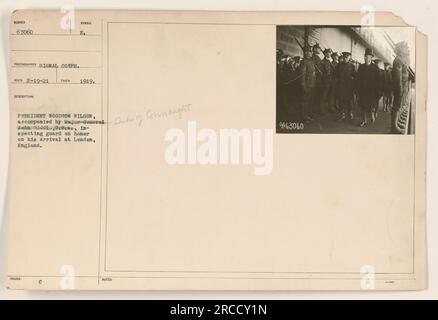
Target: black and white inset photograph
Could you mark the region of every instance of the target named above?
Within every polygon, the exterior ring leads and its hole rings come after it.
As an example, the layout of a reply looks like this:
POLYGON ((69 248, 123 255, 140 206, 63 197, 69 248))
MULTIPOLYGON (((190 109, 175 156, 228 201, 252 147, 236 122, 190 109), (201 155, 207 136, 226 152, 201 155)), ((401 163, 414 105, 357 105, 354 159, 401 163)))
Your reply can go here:
POLYGON ((415 134, 415 27, 307 26, 277 26, 276 59, 276 133, 392 134, 415 134))

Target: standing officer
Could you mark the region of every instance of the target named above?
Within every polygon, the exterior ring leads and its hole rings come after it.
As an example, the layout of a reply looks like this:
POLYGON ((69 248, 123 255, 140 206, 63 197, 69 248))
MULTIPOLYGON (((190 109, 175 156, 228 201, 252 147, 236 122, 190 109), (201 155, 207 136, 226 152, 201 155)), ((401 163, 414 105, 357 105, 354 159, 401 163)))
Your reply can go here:
POLYGON ((301 117, 301 90, 299 80, 299 69, 301 60, 301 56, 295 56, 293 59, 293 78, 291 81, 290 85, 290 89, 292 92, 293 106, 293 110, 295 115, 298 115, 298 117, 301 117))
POLYGON ((304 58, 300 64, 299 71, 299 78, 301 90, 301 118, 303 122, 308 122, 314 119, 309 115, 310 111, 309 109, 311 105, 312 100, 312 96, 314 92, 316 81, 316 68, 312 58, 312 48, 306 45, 303 49, 304 53, 304 58))
POLYGON ((287 55, 283 55, 280 60, 280 64, 279 81, 278 85, 279 89, 279 100, 278 98, 279 106, 278 112, 281 116, 281 118, 283 118, 287 116, 288 103, 288 93, 286 83, 288 79, 290 76, 290 71, 287 64, 287 55))
POLYGON ((341 117, 337 120, 341 121, 346 119, 347 115, 351 119, 353 119, 353 96, 354 84, 356 73, 354 65, 350 62, 351 56, 351 52, 343 52, 343 62, 339 63, 337 72, 338 76, 339 84, 339 93, 340 103, 341 117))
POLYGON ((285 107, 284 111, 288 118, 289 118, 294 109, 294 94, 292 86, 292 81, 295 75, 295 74, 293 66, 293 60, 291 56, 287 55, 286 54, 283 68, 284 68, 283 72, 284 76, 282 80, 282 84, 284 88, 284 97, 285 107))
POLYGON ((320 113, 324 114, 329 111, 330 101, 330 89, 332 84, 333 76, 333 67, 331 59, 331 55, 333 52, 329 47, 323 51, 324 57, 321 63, 321 88, 320 109, 320 113))
POLYGON ((361 110, 362 116, 362 121, 359 126, 363 127, 366 126, 368 121, 367 116, 370 115, 373 123, 375 120, 374 115, 372 111, 375 104, 376 98, 378 94, 378 87, 379 81, 378 70, 376 65, 372 63, 372 59, 374 56, 372 49, 367 48, 364 55, 365 63, 360 65, 358 71, 358 83, 359 105, 361 110))
POLYGON ((333 72, 332 81, 330 91, 330 101, 331 109, 334 113, 335 112, 340 109, 339 108, 339 84, 338 73, 339 57, 339 53, 335 52, 331 55, 332 59, 332 63, 331 61, 333 72))
POLYGON ((322 71, 322 60, 319 55, 321 54, 321 49, 318 43, 316 43, 312 48, 312 60, 314 63, 316 71, 316 80, 315 85, 312 96, 312 112, 314 117, 318 117, 318 116, 322 115, 322 113, 320 109, 321 103, 322 71))
MULTIPOLYGON (((357 82, 357 78, 356 76, 355 82, 353 88, 353 108, 356 109, 358 108, 358 93, 357 82)), ((360 64, 357 60, 350 60, 353 65, 355 69, 356 75, 360 64)))

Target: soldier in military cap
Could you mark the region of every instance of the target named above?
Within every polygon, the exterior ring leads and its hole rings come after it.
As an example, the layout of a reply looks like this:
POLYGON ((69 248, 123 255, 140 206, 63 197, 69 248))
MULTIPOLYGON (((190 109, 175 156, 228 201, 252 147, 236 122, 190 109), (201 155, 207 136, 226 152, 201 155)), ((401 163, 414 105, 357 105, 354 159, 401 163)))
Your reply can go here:
POLYGON ((300 109, 299 98, 299 93, 300 89, 297 81, 298 71, 296 64, 296 59, 289 56, 287 60, 287 67, 288 73, 287 77, 284 81, 285 88, 286 92, 286 113, 295 119, 297 116, 297 112, 298 114, 300 109))
POLYGON ((321 88, 320 109, 320 113, 324 114, 329 111, 330 101, 330 91, 333 79, 334 68, 331 59, 331 55, 333 52, 329 47, 323 51, 324 57, 321 63, 321 88))
POLYGON ((282 56, 280 66, 280 77, 277 86, 280 90, 280 94, 278 98, 279 106, 277 110, 281 118, 288 117, 292 108, 291 104, 292 100, 292 94, 290 88, 290 82, 294 76, 294 72, 292 64, 292 59, 293 58, 286 54, 282 56))
POLYGON ((333 71, 332 80, 330 91, 330 103, 332 111, 335 112, 340 109, 339 108, 339 80, 338 71, 339 59, 339 55, 337 52, 333 52, 331 56, 332 60, 331 64, 332 64, 333 71))
POLYGON ((320 43, 315 43, 312 47, 312 54, 313 52, 312 58, 315 63, 321 63, 321 59, 322 60, 319 55, 321 54, 322 50, 319 44, 320 43))
POLYGON ((354 84, 356 73, 354 66, 350 61, 351 57, 351 52, 343 52, 343 62, 339 63, 338 68, 339 91, 340 105, 340 110, 341 116, 339 119, 340 121, 344 120, 348 117, 353 120, 353 96, 354 84))
POLYGON ((344 62, 344 56, 341 54, 338 59, 338 61, 339 63, 344 62))
MULTIPOLYGON (((354 110, 358 108, 358 95, 357 80, 357 76, 354 84, 353 95, 353 108, 354 110)), ((360 64, 357 60, 355 60, 351 59, 350 61, 353 65, 355 69, 356 73, 356 75, 360 64)))
POLYGON ((301 117, 302 121, 307 122, 314 120, 310 115, 310 108, 312 100, 312 95, 314 92, 316 81, 316 69, 315 64, 312 57, 312 48, 307 45, 303 47, 304 57, 300 64, 299 71, 299 81, 301 89, 301 117))
POLYGON ((300 118, 301 116, 301 90, 299 80, 299 69, 301 60, 301 56, 294 56, 292 60, 292 64, 293 74, 292 80, 290 82, 289 90, 291 91, 291 95, 290 96, 292 100, 291 103, 291 107, 293 108, 293 112, 296 118, 297 113, 300 118))
POLYGON ((372 63, 372 59, 374 56, 372 49, 367 48, 365 51, 364 58, 365 62, 359 66, 358 73, 358 84, 359 106, 361 111, 362 117, 362 121, 359 126, 363 127, 366 126, 368 122, 368 117, 369 115, 373 123, 376 120, 372 111, 376 101, 376 97, 378 96, 379 84, 379 78, 378 69, 376 65, 372 63))
POLYGON ((316 76, 315 85, 312 96, 312 114, 315 118, 323 114, 321 109, 322 75, 322 60, 319 55, 321 54, 321 46, 317 43, 312 46, 312 60, 314 63, 316 72, 316 76))
POLYGON ((339 53, 337 52, 333 52, 331 55, 332 60, 332 64, 335 69, 337 65, 338 65, 339 61, 339 53))

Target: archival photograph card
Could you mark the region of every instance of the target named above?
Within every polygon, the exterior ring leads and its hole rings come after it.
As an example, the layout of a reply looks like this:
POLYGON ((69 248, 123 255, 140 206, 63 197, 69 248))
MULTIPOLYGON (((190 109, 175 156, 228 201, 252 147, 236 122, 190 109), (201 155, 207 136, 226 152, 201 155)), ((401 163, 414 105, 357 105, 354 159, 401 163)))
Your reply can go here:
POLYGON ((374 13, 371 18, 355 12, 240 12, 41 10, 16 10, 10 18, 10 157, 8 199, 8 252, 6 282, 9 289, 42 290, 421 290, 427 287, 425 170, 426 140, 426 37, 391 13, 374 13))

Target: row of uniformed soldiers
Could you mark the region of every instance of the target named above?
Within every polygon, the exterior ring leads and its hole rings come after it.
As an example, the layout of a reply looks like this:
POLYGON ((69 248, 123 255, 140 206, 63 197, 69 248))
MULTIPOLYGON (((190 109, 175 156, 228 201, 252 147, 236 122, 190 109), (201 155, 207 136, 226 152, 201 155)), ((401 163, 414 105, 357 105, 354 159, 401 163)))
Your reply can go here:
POLYGON ((367 125, 369 121, 374 122, 378 115, 379 102, 383 99, 383 110, 386 112, 390 111, 394 101, 398 102, 393 97, 394 89, 397 85, 393 79, 394 71, 389 63, 384 64, 378 59, 373 59, 374 55, 371 49, 366 49, 364 57, 365 62, 361 65, 356 61, 351 61, 351 52, 344 52, 340 55, 330 49, 323 50, 324 59, 320 59, 321 47, 317 43, 313 47, 307 46, 303 47, 304 58, 297 56, 293 58, 283 54, 282 50, 277 50, 277 96, 280 108, 297 113, 301 121, 309 122, 329 112, 339 112, 339 121, 354 118, 353 109, 355 105, 359 107, 362 119, 359 125, 362 127, 367 125))

